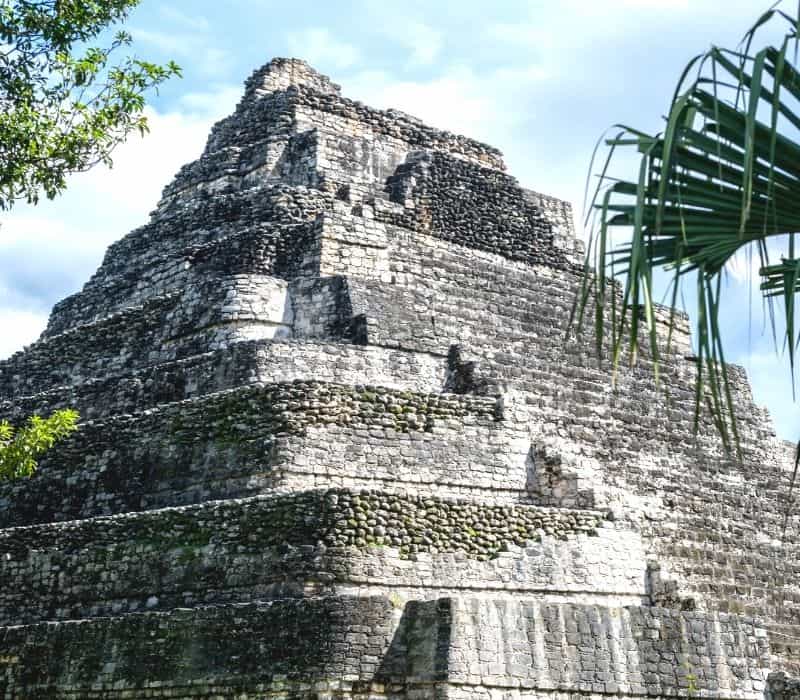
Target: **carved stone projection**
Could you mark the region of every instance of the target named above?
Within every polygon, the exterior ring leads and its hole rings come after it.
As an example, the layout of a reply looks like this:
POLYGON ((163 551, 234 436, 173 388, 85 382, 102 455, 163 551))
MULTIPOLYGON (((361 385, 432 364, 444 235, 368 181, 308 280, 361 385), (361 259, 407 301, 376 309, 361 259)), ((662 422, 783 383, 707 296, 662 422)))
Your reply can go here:
POLYGON ((214 126, 203 156, 178 172, 148 223, 116 242, 82 291, 56 305, 42 338, 0 365, 0 411, 13 420, 71 405, 84 416, 80 431, 44 458, 34 478, 0 484, 0 695, 7 698, 451 698, 455 700, 629 697, 787 698, 800 696, 792 676, 800 665, 800 601, 797 517, 785 517, 792 450, 776 438, 767 413, 754 405, 743 370, 730 367, 744 453, 742 463, 726 458, 709 419, 694 437, 694 365, 685 318, 662 366, 663 387, 655 387, 647 358, 612 385, 608 368, 595 360, 592 340, 565 340, 565 329, 583 265, 569 204, 519 187, 495 148, 427 126, 402 112, 376 110, 340 96, 339 87, 298 59, 275 59, 250 77, 236 113, 214 126))

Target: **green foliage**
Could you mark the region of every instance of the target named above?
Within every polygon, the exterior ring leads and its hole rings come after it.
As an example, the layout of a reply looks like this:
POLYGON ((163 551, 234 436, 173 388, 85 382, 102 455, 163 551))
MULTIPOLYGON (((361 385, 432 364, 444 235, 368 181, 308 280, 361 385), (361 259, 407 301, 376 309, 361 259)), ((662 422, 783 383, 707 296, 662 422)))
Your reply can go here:
POLYGON ((37 467, 37 457, 51 448, 57 442, 76 430, 79 414, 70 408, 54 412, 48 419, 33 415, 23 427, 16 429, 5 420, 0 421, 0 480, 12 479, 31 476, 37 467))
POLYGON ((774 8, 762 15, 735 50, 715 47, 691 60, 679 80, 662 133, 651 135, 621 124, 614 127, 616 134, 605 141, 609 149, 585 224, 591 229, 585 282, 576 307, 579 328, 589 302, 593 303, 598 355, 604 355, 604 339, 608 334, 615 370, 625 349, 634 363, 643 338, 648 346, 658 378, 659 353, 652 273, 660 267, 672 272, 670 333, 681 284, 689 277, 695 287, 697 306, 696 338, 698 354, 695 425, 699 424, 702 405, 707 405, 726 446, 740 443, 719 323, 720 306, 724 296, 723 276, 734 255, 741 251, 760 260, 760 286, 778 344, 771 300, 783 300, 784 342, 792 367, 800 335, 795 320, 794 296, 800 289, 800 257, 796 256, 795 235, 800 229, 800 108, 800 73, 796 67, 799 19, 774 8), (780 45, 751 51, 758 30, 770 20, 786 21, 788 27, 780 45), (633 151, 639 154, 639 171, 625 178, 610 177, 609 168, 619 154, 633 151), (630 243, 614 248, 611 232, 616 226, 633 230, 630 243), (779 264, 770 259, 771 249, 777 242, 785 247, 779 264), (617 276, 624 278, 620 295, 609 282, 617 276))
POLYGON ((111 164, 110 152, 134 130, 144 135, 148 128, 144 114, 144 94, 172 76, 180 74, 180 69, 173 61, 163 66, 131 57, 123 58, 119 63, 111 64, 112 53, 132 42, 129 34, 119 31, 105 48, 87 46, 110 25, 122 21, 139 0, 0 0, 0 209, 7 209, 20 199, 35 203, 42 191, 51 199, 64 189, 67 174, 86 170, 98 163, 111 164))

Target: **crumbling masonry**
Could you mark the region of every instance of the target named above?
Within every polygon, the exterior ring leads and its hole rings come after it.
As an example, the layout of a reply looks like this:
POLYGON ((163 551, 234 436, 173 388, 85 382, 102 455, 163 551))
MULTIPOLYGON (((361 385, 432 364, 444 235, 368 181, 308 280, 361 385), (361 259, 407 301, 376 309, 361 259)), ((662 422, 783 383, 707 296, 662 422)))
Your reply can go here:
POLYGON ((85 418, 79 433, 43 459, 35 478, 0 485, 0 693, 5 698, 432 698, 498 700, 697 696, 730 699, 799 697, 800 615, 796 515, 782 538, 792 454, 752 399, 744 372, 732 366, 745 462, 726 460, 710 422, 693 436, 694 369, 685 319, 662 370, 667 395, 654 386, 647 360, 621 374, 616 389, 594 357, 591 341, 563 339, 583 260, 568 204, 521 188, 491 146, 434 129, 397 110, 378 111, 340 96, 338 87, 299 60, 275 59, 251 77, 236 112, 215 126, 201 159, 181 169, 147 224, 115 243, 82 291, 56 305, 42 339, 0 365, 0 414, 16 419, 71 405, 85 418))

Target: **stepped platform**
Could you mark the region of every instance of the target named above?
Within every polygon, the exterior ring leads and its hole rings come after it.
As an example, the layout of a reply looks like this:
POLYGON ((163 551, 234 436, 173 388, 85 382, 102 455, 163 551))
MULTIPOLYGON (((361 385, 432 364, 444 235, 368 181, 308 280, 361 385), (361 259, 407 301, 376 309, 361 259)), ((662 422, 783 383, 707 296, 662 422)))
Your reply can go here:
POLYGON ((567 323, 584 267, 569 204, 520 187, 492 146, 432 128, 401 112, 376 110, 341 96, 339 87, 298 59, 276 59, 254 73, 234 114, 215 125, 202 156, 177 173, 148 222, 110 247, 101 266, 80 292, 58 303, 40 340, 0 364, 0 413, 17 424, 32 414, 71 406, 81 412, 80 430, 45 456, 33 478, 0 484, 0 698, 240 698, 540 700, 702 697, 736 700, 795 698, 800 664, 798 518, 784 516, 793 457, 753 398, 743 369, 729 367, 744 449, 742 462, 726 457, 708 415, 693 432, 695 363, 685 317, 662 358, 662 387, 655 387, 647 355, 637 367, 621 369, 615 387, 590 338, 566 337, 567 323))
POLYGON ((279 697, 478 698, 489 689, 506 697, 565 697, 571 693, 636 697, 672 697, 701 692, 703 697, 739 699, 761 695, 766 686, 759 673, 768 645, 750 620, 728 615, 678 612, 644 607, 611 608, 574 604, 544 604, 528 601, 442 599, 410 603, 400 613, 389 598, 377 597, 335 597, 179 609, 169 613, 137 613, 116 618, 10 628, 4 642, 9 652, 18 652, 4 677, 0 677, 0 689, 10 696, 19 689, 54 698, 279 697))

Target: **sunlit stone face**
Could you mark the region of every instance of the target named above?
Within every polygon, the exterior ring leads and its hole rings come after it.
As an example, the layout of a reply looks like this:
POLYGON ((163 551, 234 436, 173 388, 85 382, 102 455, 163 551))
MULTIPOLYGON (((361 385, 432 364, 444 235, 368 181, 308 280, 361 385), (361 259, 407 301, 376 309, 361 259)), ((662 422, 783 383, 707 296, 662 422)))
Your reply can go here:
MULTIPOLYGON (((582 272, 582 249, 574 234, 570 204, 520 188, 493 147, 435 129, 401 112, 376 110, 341 96, 338 87, 299 60, 276 59, 254 74, 235 113, 215 127, 205 152, 167 187, 150 221, 115 244, 84 290, 56 305, 42 340, 0 365, 1 413, 14 420, 70 405, 82 412, 83 424, 74 437, 44 458, 34 479, 0 484, 0 695, 11 697, 285 697, 509 699, 706 697, 744 700, 764 698, 769 671, 793 669, 797 659, 788 638, 800 635, 791 602, 798 595, 791 551, 796 535, 792 521, 783 540, 782 490, 791 456, 753 405, 743 371, 729 370, 747 458, 740 464, 725 459, 709 421, 694 435, 694 367, 685 322, 662 358, 662 385, 655 387, 648 367, 622 368, 614 385, 608 363, 598 364, 592 341, 565 333, 582 272)), ((771 697, 789 697, 794 686, 772 676, 771 697)))

